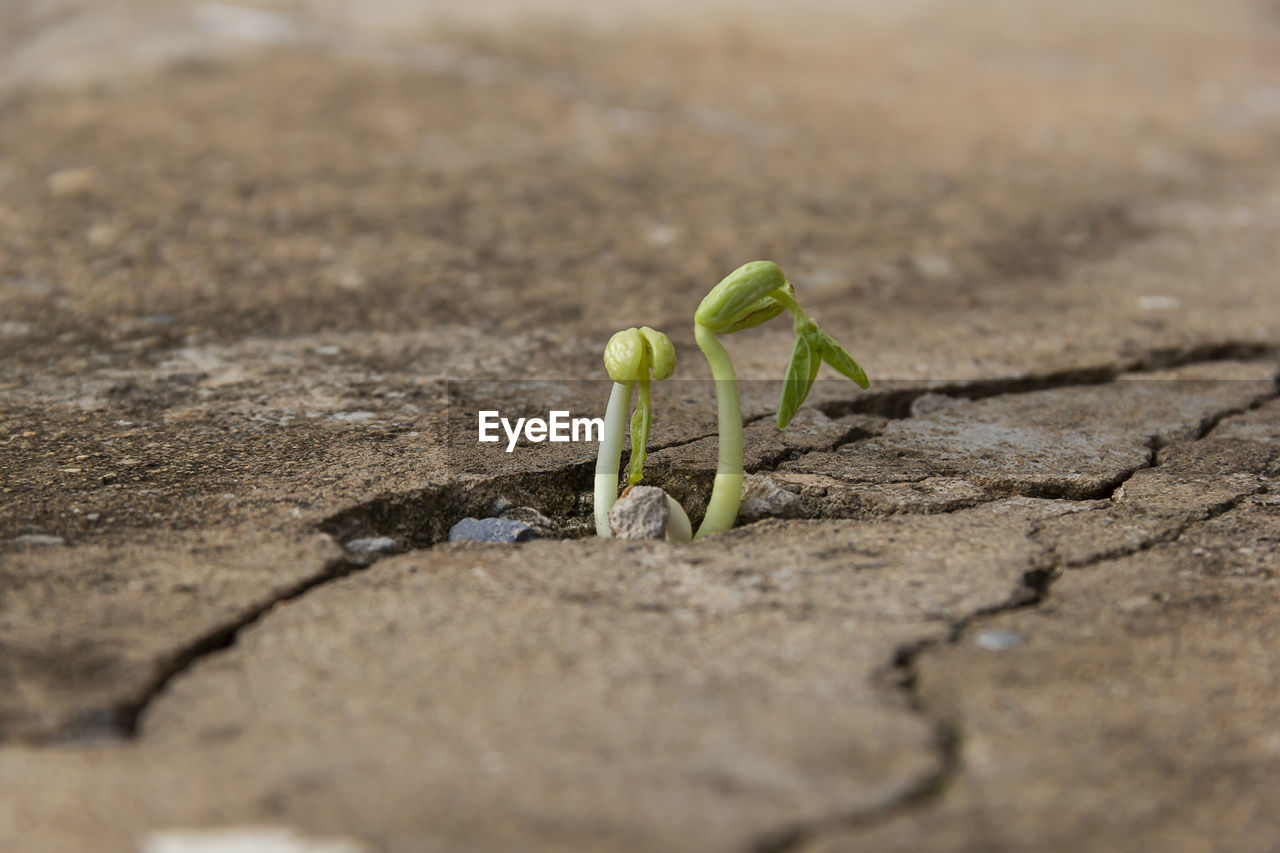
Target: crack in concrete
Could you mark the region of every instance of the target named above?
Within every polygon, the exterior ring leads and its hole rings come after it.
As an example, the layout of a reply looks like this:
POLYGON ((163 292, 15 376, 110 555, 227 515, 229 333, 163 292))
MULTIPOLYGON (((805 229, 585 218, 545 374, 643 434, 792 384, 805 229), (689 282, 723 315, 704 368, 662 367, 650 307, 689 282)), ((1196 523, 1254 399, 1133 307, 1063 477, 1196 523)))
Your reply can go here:
MULTIPOLYGON (((1199 441, 1209 437, 1212 432, 1228 418, 1257 410, 1273 400, 1280 399, 1280 373, 1272 379, 1276 387, 1271 394, 1264 395, 1245 405, 1221 411, 1208 416, 1201 421, 1199 430, 1193 441, 1199 441)), ((1156 450, 1163 449, 1158 446, 1156 450)), ((1157 436, 1152 440, 1158 440, 1157 436)))
MULTIPOLYGON (((257 623, 277 607, 297 599, 319 587, 367 568, 371 563, 343 557, 329 561, 319 573, 303 579, 240 614, 234 619, 210 629, 159 663, 152 678, 136 696, 112 707, 91 712, 59 729, 40 736, 19 738, 14 740, 34 746, 62 744, 109 738, 135 740, 139 735, 140 720, 147 709, 168 687, 173 681, 208 656, 235 646, 243 630, 257 623)), ((7 739, 0 737, 0 744, 7 739)))
MULTIPOLYGON (((1039 608, 1050 598, 1053 585, 1068 570, 1079 570, 1140 554, 1163 544, 1176 542, 1194 527, 1229 513, 1251 498, 1269 491, 1267 483, 1259 483, 1257 488, 1212 505, 1175 526, 1127 547, 1099 552, 1084 559, 1063 562, 1054 557, 1051 549, 1045 553, 1045 565, 1028 568, 1010 597, 1000 604, 978 609, 951 622, 945 637, 921 640, 899 647, 883 675, 884 682, 900 693, 908 709, 924 718, 933 728, 937 767, 895 798, 874 807, 818 820, 791 824, 763 834, 749 847, 750 853, 793 853, 825 832, 865 828, 932 805, 944 795, 963 772, 963 730, 959 720, 947 718, 931 710, 920 691, 918 662, 924 655, 938 648, 955 646, 979 623, 1011 612, 1039 608)), ((1226 418, 1252 410, 1280 397, 1279 391, 1250 404, 1211 416, 1195 438, 1176 444, 1189 445, 1204 439, 1226 418)), ((1159 436, 1152 436, 1150 464, 1136 469, 1112 491, 1114 495, 1139 470, 1158 467, 1159 436)), ((1036 522, 1028 534, 1032 539, 1040 532, 1041 524, 1036 522)), ((1267 468, 1280 456, 1280 449, 1268 458, 1267 468)))
POLYGON ((838 418, 853 414, 875 415, 897 420, 911 417, 911 405, 924 394, 939 394, 972 401, 1009 394, 1018 394, 1080 386, 1104 385, 1118 380, 1125 374, 1154 372, 1199 364, 1263 359, 1280 355, 1280 347, 1260 342, 1235 341, 1182 348, 1159 348, 1117 363, 1070 369, 1029 376, 1018 376, 981 380, 962 380, 924 384, 920 387, 900 388, 878 393, 871 391, 850 399, 825 402, 816 407, 830 418, 838 418))
POLYGON ((1017 588, 1004 603, 979 609, 950 622, 945 637, 925 639, 900 646, 878 678, 891 689, 899 692, 909 712, 925 718, 933 733, 933 746, 937 759, 936 767, 895 796, 875 805, 844 814, 791 823, 762 834, 748 846, 749 853, 793 853, 821 834, 832 831, 865 828, 928 806, 942 796, 962 771, 963 731, 958 722, 932 713, 919 692, 918 659, 930 649, 957 644, 967 628, 979 620, 1018 610, 1037 607, 1046 599, 1056 575, 1049 568, 1033 568, 1024 573, 1017 588))
MULTIPOLYGON (((592 512, 579 506, 579 497, 592 491, 595 460, 586 460, 543 471, 489 477, 463 483, 432 484, 414 492, 378 497, 340 511, 323 521, 320 528, 341 541, 370 536, 393 536, 410 548, 430 547, 444 540, 450 524, 468 515, 485 514, 495 498, 541 503, 540 511, 567 527, 559 532, 582 535, 592 512), (442 516, 452 519, 440 524, 442 516)), ((1280 356, 1280 348, 1250 342, 1227 342, 1180 349, 1155 349, 1118 365, 1057 372, 1034 376, 896 389, 876 397, 874 392, 848 400, 818 405, 818 409, 832 419, 859 413, 898 419, 909 418, 912 403, 923 394, 942 393, 970 400, 1013 394, 1107 384, 1124 375, 1224 361, 1280 356)), ((955 511, 1014 496, 1085 501, 1110 497, 1136 471, 1153 465, 1160 446, 1154 446, 1147 464, 1125 471, 1087 493, 1045 482, 1032 488, 989 488, 992 497, 937 508, 938 512, 955 511)), ((782 448, 747 469, 748 473, 771 473, 794 452, 782 448)), ((1226 409, 1204 420, 1197 429, 1201 438, 1225 418, 1263 404, 1263 400, 1246 407, 1226 409)), ((709 493, 715 471, 681 471, 689 486, 709 493)), ((833 451, 869 438, 858 424, 852 426, 826 450, 833 451)), ((652 447, 650 453, 687 446, 716 435, 712 432, 652 447)), ((666 487, 673 478, 658 465, 645 473, 648 484, 666 487)), ((775 416, 771 411, 744 417, 744 426, 775 416)), ((936 474, 964 479, 965 471, 936 474)), ((843 514, 828 517, 862 517, 843 514)))
MULTIPOLYGON (((590 488, 595 462, 583 462, 553 470, 460 483, 433 484, 415 492, 376 499, 332 515, 319 526, 342 541, 361 535, 386 534, 391 523, 409 546, 429 548, 445 540, 450 520, 484 510, 498 497, 513 499, 559 497, 546 511, 564 513, 577 511, 577 495, 590 488)), ((136 741, 145 712, 170 684, 211 655, 235 646, 243 630, 263 620, 272 610, 329 583, 370 567, 378 558, 350 555, 330 561, 317 572, 191 641, 159 664, 154 677, 137 696, 41 737, 23 741, 35 744, 58 743, 108 735, 136 741)), ((761 838, 752 849, 772 853, 789 850, 824 826, 863 826, 924 805, 940 796, 959 769, 961 733, 952 721, 934 720, 939 769, 903 793, 882 805, 824 822, 790 826, 761 838)), ((1101 554, 1080 563, 1030 568, 1009 600, 994 607, 976 611, 952 622, 945 642, 953 645, 973 622, 1016 609, 1038 606, 1046 598, 1053 579, 1065 568, 1077 568, 1143 551, 1165 541, 1174 541, 1195 524, 1229 511, 1247 496, 1212 508, 1205 517, 1190 519, 1171 534, 1155 536, 1119 554, 1101 554)), ((920 654, 944 641, 932 640, 898 649, 891 667, 909 703, 918 713, 927 713, 915 689, 914 663, 920 654)), ((1171 358, 1179 365, 1199 363, 1190 354, 1230 361, 1242 357, 1241 345, 1229 344, 1167 357, 1149 353, 1145 360, 1151 370, 1165 369, 1171 358)), ((1226 418, 1253 409, 1280 395, 1280 388, 1274 395, 1206 417, 1192 442, 1205 438, 1226 418)), ((1149 459, 1105 491, 1110 498, 1138 471, 1159 465, 1159 437, 1151 436, 1149 459)), ((1041 376, 1028 391, 1081 384, 1077 372, 1041 376)), ((1029 380, 985 383, 981 395, 1005 394, 1029 380)), ((768 471, 792 454, 779 451, 754 470, 768 471)), ((681 447, 707 437, 700 436, 666 446, 681 447)), ((1252 357, 1272 349, 1245 347, 1252 357)), ((1111 379, 1133 370, 1115 370, 1111 379)))

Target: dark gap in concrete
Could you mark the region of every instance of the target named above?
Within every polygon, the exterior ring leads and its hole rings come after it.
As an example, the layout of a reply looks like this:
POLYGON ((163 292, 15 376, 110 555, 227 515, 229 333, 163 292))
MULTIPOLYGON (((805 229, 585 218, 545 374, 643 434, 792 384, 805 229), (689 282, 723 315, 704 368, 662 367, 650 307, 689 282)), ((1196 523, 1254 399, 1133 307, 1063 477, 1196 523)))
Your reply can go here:
MULTIPOLYGON (((555 469, 429 485, 414 491, 381 495, 336 513, 320 523, 320 529, 342 543, 355 539, 379 536, 394 538, 402 550, 428 548, 446 540, 449 528, 464 517, 486 517, 495 501, 500 498, 521 506, 531 506, 551 519, 560 538, 577 538, 594 533, 593 496, 595 461, 589 461, 555 469)), ((646 467, 643 484, 661 487, 683 504, 695 526, 701 521, 714 483, 715 468, 676 468, 657 459, 646 467)), ((747 473, 769 472, 800 452, 784 448, 763 456, 758 463, 747 467, 747 473)), ((850 424, 825 450, 872 435, 862 424, 850 424)), ((649 453, 687 445, 710 437, 714 434, 652 447, 649 453)), ((624 477, 630 453, 624 452, 619 474, 624 477)), ((774 416, 767 412, 744 422, 749 423, 774 416)))
POLYGON ((822 403, 817 408, 832 419, 854 414, 875 415, 892 419, 911 418, 911 405, 924 394, 939 394, 972 401, 1009 394, 1018 394, 1069 387, 1107 384, 1128 373, 1152 372, 1196 364, 1223 361, 1252 360, 1278 355, 1280 349, 1272 345, 1255 342, 1226 342, 1178 349, 1170 348, 1157 349, 1120 363, 1050 372, 1045 374, 984 380, 963 380, 919 383, 883 392, 870 391, 853 398, 822 403))
POLYGON ((1253 411, 1280 397, 1280 372, 1273 379, 1274 388, 1270 394, 1262 396, 1248 404, 1212 414, 1203 419, 1200 424, 1194 441, 1198 441, 1207 437, 1227 418, 1253 411))
MULTIPOLYGON (((932 650, 957 645, 971 628, 985 620, 1020 610, 1038 608, 1050 598, 1053 585, 1068 569, 1073 571, 1139 554, 1165 543, 1175 542, 1193 527, 1234 510, 1251 497, 1269 490, 1262 484, 1257 491, 1222 502, 1166 532, 1113 552, 1103 552, 1073 563, 1060 563, 1046 556, 1046 564, 1025 570, 1017 587, 1004 603, 974 611, 952 622, 945 638, 921 640, 899 647, 878 678, 889 690, 898 694, 912 712, 924 717, 933 727, 939 765, 898 797, 876 807, 844 815, 790 824, 762 835, 750 846, 750 853, 792 853, 825 832, 856 829, 886 822, 937 802, 963 771, 963 731, 958 721, 934 714, 920 692, 919 660, 932 650)), ((1231 415, 1255 409, 1280 396, 1280 390, 1245 407, 1209 418, 1215 425, 1231 415)), ((1151 454, 1149 466, 1136 469, 1129 476, 1146 467, 1158 467, 1158 440, 1154 435, 1150 440, 1151 454)), ((1193 442, 1205 438, 1212 430, 1212 426, 1202 429, 1193 442)), ((1036 526, 1028 534, 1035 537, 1036 526)), ((1123 486, 1128 476, 1113 491, 1123 486)))
MULTIPOLYGON (((342 542, 366 536, 390 536, 406 549, 428 548, 445 540, 450 526, 465 515, 484 516, 497 498, 536 507, 570 532, 586 533, 581 520, 591 518, 589 500, 594 477, 594 461, 556 469, 459 483, 431 484, 413 492, 385 495, 341 511, 322 522, 319 528, 342 542)), ((326 564, 322 570, 195 639, 160 664, 151 682, 134 698, 115 706, 87 712, 57 731, 26 742, 51 744, 110 738, 136 739, 145 710, 174 680, 209 655, 235 646, 242 630, 256 623, 278 605, 290 602, 323 585, 359 572, 376 562, 377 555, 348 555, 326 564)), ((1068 566, 1037 566, 1025 572, 1019 586, 1005 603, 973 612, 952 623, 945 641, 930 641, 899 648, 890 666, 887 681, 904 694, 909 708, 928 715, 917 690, 916 660, 937 645, 956 643, 974 622, 1014 610, 1041 605, 1063 568, 1079 568, 1145 551, 1161 543, 1175 541, 1190 527, 1232 510, 1246 498, 1241 497, 1214 507, 1174 529, 1116 553, 1105 553, 1068 566)), ((959 769, 960 730, 948 720, 934 721, 940 759, 939 769, 886 804, 854 814, 788 827, 761 838, 752 850, 776 853, 792 849, 824 827, 854 827, 884 820, 940 796, 959 769)), ((1151 453, 1145 465, 1128 472, 1082 499, 1110 498, 1136 471, 1157 466, 1161 442, 1154 435, 1150 440, 1151 453)), ((1275 393, 1245 406, 1211 415, 1200 424, 1195 441, 1203 438, 1228 417, 1257 408, 1280 395, 1280 385, 1275 393)), ((770 471, 793 454, 789 449, 766 456, 755 471, 770 471)), ((691 472, 709 493, 714 470, 691 472)), ((1239 358, 1239 351, 1223 347, 1215 350, 1226 357, 1239 358)), ((1046 493, 1025 496, 1065 499, 1048 488, 1046 493)), ((1014 492, 992 496, 994 500, 1021 494, 1014 492)))
POLYGON ((967 629, 977 621, 1013 611, 1038 607, 1048 598, 1050 588, 1060 573, 1056 568, 1045 566, 1025 571, 1019 585, 1004 603, 973 612, 951 623, 946 638, 918 641, 899 647, 888 666, 877 677, 889 689, 899 694, 910 711, 926 718, 932 727, 938 766, 900 794, 885 803, 857 812, 788 825, 764 834, 750 845, 750 853, 791 853, 824 832, 858 829, 887 821, 928 805, 942 796, 962 771, 963 732, 958 722, 934 715, 919 691, 918 660, 934 648, 957 644, 967 629))
POLYGON ((532 506, 557 523, 558 531, 568 537, 584 535, 583 525, 591 518, 590 498, 594 483, 594 464, 593 460, 558 469, 440 484, 430 484, 414 491, 380 496, 345 509, 324 520, 319 528, 342 543, 358 538, 378 536, 392 537, 405 550, 428 548, 447 540, 449 528, 464 517, 488 517, 492 504, 501 497, 519 506, 532 506))
MULTIPOLYGON (((338 512, 322 522, 319 528, 342 542, 374 536, 392 537, 403 550, 427 548, 446 540, 449 528, 464 517, 485 517, 498 498, 534 508, 552 520, 557 537, 579 538, 595 531, 591 499, 594 482, 594 462, 579 462, 562 468, 425 486, 415 491, 378 496, 338 512)), ((1273 348, 1257 344, 1229 342, 1179 350, 1155 350, 1124 365, 972 383, 956 383, 955 387, 897 389, 876 399, 864 396, 832 404, 822 410, 830 417, 872 413, 887 417, 909 417, 911 403, 923 393, 943 393, 974 400, 992 396, 1112 382, 1124 373, 1159 370, 1205 362, 1254 358, 1278 352, 1273 348)), ((988 485, 989 496, 972 501, 932 508, 939 512, 953 511, 1012 497, 1083 501, 1111 498, 1126 480, 1143 467, 1154 467, 1162 442, 1154 436, 1146 464, 1126 471, 1090 490, 1068 482, 1012 483, 988 485)), ((701 523, 714 481, 714 468, 676 467, 659 459, 646 468, 644 484, 661 487, 684 506, 694 526, 701 523)), ((1214 414, 1198 425, 1197 438, 1202 438, 1226 418, 1260 406, 1272 397, 1214 414)), ((746 473, 770 473, 797 453, 791 449, 779 449, 760 458, 746 473)), ((858 512, 855 506, 835 513, 825 512, 806 501, 807 518, 883 518, 884 512, 858 512)), ((860 424, 851 424, 827 451, 874 435, 860 424)), ((650 453, 687 445, 713 436, 703 435, 650 448, 650 453)), ((767 411, 744 419, 744 426, 775 415, 767 411)), ((936 475, 964 478, 969 472, 939 470, 936 475)), ((621 471, 625 471, 627 455, 625 451, 621 471)))
POLYGON ((326 564, 322 571, 289 587, 231 620, 210 630, 160 662, 152 679, 135 697, 114 706, 85 712, 55 732, 33 738, 22 738, 23 742, 49 745, 108 740, 135 739, 139 734, 140 721, 146 710, 167 688, 172 681, 208 655, 233 647, 244 629, 256 623, 277 606, 299 598, 317 587, 367 568, 372 562, 339 558, 326 564))
POLYGON ((1059 573, 1051 567, 1039 567, 1024 572, 1019 585, 1004 603, 973 612, 950 624, 946 637, 913 642, 899 647, 890 662, 876 678, 888 689, 898 694, 911 712, 926 718, 932 727, 937 766, 898 795, 879 805, 855 812, 787 825, 763 834, 750 845, 749 853, 791 853, 823 833, 871 826, 925 807, 943 795, 962 770, 963 732, 957 721, 934 715, 921 696, 919 689, 918 660, 935 647, 955 645, 970 625, 981 619, 1017 610, 1037 607, 1048 597, 1050 587, 1059 573))

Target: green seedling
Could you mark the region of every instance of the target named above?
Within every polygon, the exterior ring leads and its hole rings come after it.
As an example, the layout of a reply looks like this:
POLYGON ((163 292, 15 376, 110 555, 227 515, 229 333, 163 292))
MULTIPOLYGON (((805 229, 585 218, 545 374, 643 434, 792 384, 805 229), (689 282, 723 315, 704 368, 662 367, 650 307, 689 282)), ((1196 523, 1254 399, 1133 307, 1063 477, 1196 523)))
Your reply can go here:
POLYGON ((737 268, 714 287, 702 301, 695 315, 695 338, 711 368, 716 387, 719 441, 717 470, 708 509, 694 539, 707 534, 732 529, 740 506, 743 480, 743 426, 736 376, 728 355, 717 336, 761 325, 786 311, 792 315, 796 338, 786 372, 777 415, 777 426, 784 429, 806 399, 823 360, 864 389, 870 384, 864 371, 848 353, 809 318, 795 300, 794 289, 774 262, 754 261, 737 268))
MULTIPOLYGON (((594 494, 594 505, 597 536, 609 537, 608 514, 616 500, 623 435, 633 388, 638 387, 637 406, 630 419, 631 455, 628 477, 628 486, 638 484, 642 478, 651 423, 651 380, 661 380, 670 376, 675 369, 676 357, 674 346, 666 335, 649 327, 632 328, 614 334, 606 347, 603 360, 607 371, 614 381, 606 411, 603 434, 597 461, 594 494)), ((672 519, 668 525, 668 537, 678 541, 690 541, 691 525, 682 507, 668 495, 672 519)))
MULTIPOLYGON (((731 529, 739 511, 743 482, 743 425, 736 375, 728 354, 717 337, 757 326, 789 311, 796 337, 786 371, 777 414, 777 426, 784 429, 807 398, 823 361, 864 389, 870 384, 864 371, 846 351, 810 319, 796 301, 794 289, 777 265, 769 261, 754 261, 740 267, 717 284, 702 301, 695 315, 694 338, 708 360, 716 386, 719 445, 717 469, 707 511, 694 539, 707 534, 731 529)), ((639 399, 630 423, 632 451, 628 480, 632 486, 641 480, 651 419, 650 379, 665 379, 675 368, 675 351, 668 337, 647 327, 627 329, 612 336, 603 358, 614 384, 606 412, 605 427, 596 469, 595 511, 598 536, 609 536, 608 513, 615 502, 624 426, 633 386, 639 385, 639 399)), ((683 508, 668 495, 673 514, 667 538, 688 542, 691 528, 683 508)))

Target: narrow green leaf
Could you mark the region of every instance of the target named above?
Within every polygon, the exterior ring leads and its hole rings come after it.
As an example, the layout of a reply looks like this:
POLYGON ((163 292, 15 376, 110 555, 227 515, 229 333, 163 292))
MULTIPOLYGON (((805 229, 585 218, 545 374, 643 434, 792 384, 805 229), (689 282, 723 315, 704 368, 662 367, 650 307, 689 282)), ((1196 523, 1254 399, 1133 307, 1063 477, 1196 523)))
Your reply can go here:
POLYGON ((824 333, 819 333, 822 335, 820 350, 821 358, 839 372, 864 389, 869 388, 869 380, 865 372, 851 356, 833 339, 824 333))
POLYGON ((810 388, 815 380, 822 362, 821 355, 823 334, 814 326, 811 333, 806 333, 804 336, 810 352, 809 369, 807 378, 806 397, 810 388))
POLYGON ((637 406, 632 416, 630 424, 630 433, 632 448, 628 479, 629 484, 634 485, 642 479, 651 421, 651 406, 650 383, 646 378, 638 382, 639 390, 637 406))
POLYGON ((806 335, 797 335, 791 356, 788 364, 777 417, 778 428, 784 428, 794 416, 807 397, 817 373, 816 367, 819 361, 817 354, 813 352, 806 335))

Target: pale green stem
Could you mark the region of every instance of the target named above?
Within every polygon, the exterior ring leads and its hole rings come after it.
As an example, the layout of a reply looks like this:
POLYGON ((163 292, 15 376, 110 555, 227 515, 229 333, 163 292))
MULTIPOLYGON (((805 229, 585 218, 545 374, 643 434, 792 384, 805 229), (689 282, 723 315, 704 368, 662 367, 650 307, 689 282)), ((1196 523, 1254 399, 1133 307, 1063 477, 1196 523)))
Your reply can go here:
POLYGON ((787 294, 784 290, 778 289, 770 293, 769 296, 784 306, 792 316, 794 325, 798 333, 803 322, 807 320, 807 316, 800 307, 794 298, 787 294))
POLYGON ((700 324, 695 324, 695 339, 708 361, 715 381, 717 399, 719 446, 717 470, 707 511, 694 539, 700 538, 705 534, 730 530, 735 523, 740 505, 743 480, 743 429, 737 382, 729 356, 712 331, 700 324))
POLYGON ((608 402, 596 469, 594 492, 594 508, 597 536, 610 537, 608 514, 617 499, 620 461, 623 441, 627 423, 627 412, 635 382, 615 382, 608 402))

